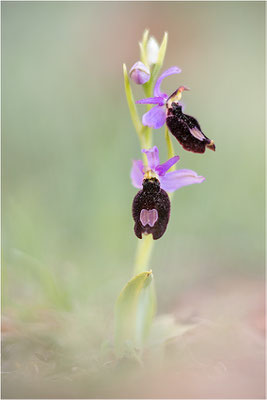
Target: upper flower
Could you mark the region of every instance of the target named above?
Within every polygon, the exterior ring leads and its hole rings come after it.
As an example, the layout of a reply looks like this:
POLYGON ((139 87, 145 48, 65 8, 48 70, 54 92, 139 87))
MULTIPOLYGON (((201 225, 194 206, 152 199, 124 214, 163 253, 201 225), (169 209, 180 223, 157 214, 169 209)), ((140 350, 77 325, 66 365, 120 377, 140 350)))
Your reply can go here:
POLYGON ((160 86, 163 79, 169 75, 176 74, 181 72, 180 68, 176 67, 171 67, 160 76, 157 81, 154 88, 154 97, 144 99, 137 101, 137 103, 144 104, 157 104, 153 108, 143 115, 142 120, 143 125, 157 129, 161 127, 166 123, 170 131, 176 138, 178 140, 185 150, 197 153, 204 153, 207 147, 215 152, 215 146, 214 141, 205 136, 197 120, 192 116, 184 114, 182 108, 180 101, 183 90, 190 90, 184 86, 180 86, 176 91, 169 96, 160 90, 160 86))
POLYGON ((186 169, 176 170, 171 172, 167 172, 172 166, 178 162, 180 156, 175 156, 170 159, 164 163, 160 164, 158 147, 154 146, 152 149, 145 149, 141 150, 146 154, 148 165, 146 168, 141 160, 134 160, 133 165, 131 171, 131 178, 133 186, 138 188, 142 188, 143 181, 146 177, 148 173, 151 177, 151 173, 156 175, 154 176, 160 181, 160 187, 164 190, 168 192, 172 192, 184 186, 190 185, 195 183, 199 183, 204 182, 205 178, 197 175, 197 173, 191 170, 186 169))
POLYGON ((143 99, 135 102, 141 104, 158 104, 142 116, 142 121, 143 125, 151 127, 157 129, 163 126, 166 120, 166 109, 165 105, 169 97, 166 93, 161 92, 160 87, 163 79, 170 75, 180 73, 181 69, 175 66, 170 68, 161 74, 156 83, 154 89, 154 97, 143 99))

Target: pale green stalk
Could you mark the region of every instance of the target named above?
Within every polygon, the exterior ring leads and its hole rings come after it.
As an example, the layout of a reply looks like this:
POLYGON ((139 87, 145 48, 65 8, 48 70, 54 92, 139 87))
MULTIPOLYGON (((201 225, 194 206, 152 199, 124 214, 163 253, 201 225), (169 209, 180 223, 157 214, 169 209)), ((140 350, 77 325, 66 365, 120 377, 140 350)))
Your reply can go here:
POLYGON ((145 235, 141 241, 140 239, 138 245, 137 249, 135 262, 134 269, 134 275, 135 275, 143 271, 146 271, 148 267, 151 254, 153 245, 153 239, 151 234, 147 235, 145 235))
MULTIPOLYGON (((148 149, 152 147, 153 140, 152 139, 152 129, 150 127, 146 126, 145 126, 143 131, 144 141, 144 147, 142 148, 148 149)), ((148 111, 150 108, 149 106, 148 111)))

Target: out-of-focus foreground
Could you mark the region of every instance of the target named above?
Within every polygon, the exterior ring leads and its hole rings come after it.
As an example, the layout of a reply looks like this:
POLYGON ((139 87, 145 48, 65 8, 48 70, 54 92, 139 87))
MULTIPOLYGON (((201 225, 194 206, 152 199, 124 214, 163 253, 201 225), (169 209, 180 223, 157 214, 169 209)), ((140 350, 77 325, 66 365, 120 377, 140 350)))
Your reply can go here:
MULTIPOLYGON (((10 398, 264 398, 264 35, 264 2, 258 2, 154 2, 117 3, 63 2, 2 2, 2 15, 3 251, 3 292, 2 397, 10 398), (169 32, 169 43, 163 69, 177 64, 183 72, 164 81, 165 93, 172 93, 181 83, 191 88, 183 97, 187 113, 198 118, 205 134, 216 142, 217 150, 200 155, 185 152, 174 139, 175 152, 182 157, 177 168, 190 168, 207 178, 203 184, 183 188, 173 197, 171 219, 166 233, 155 245, 151 263, 158 295, 158 315, 143 360, 115 360, 112 349, 113 308, 117 295, 132 274, 137 240, 133 232, 131 203, 136 191, 130 184, 129 173, 132 159, 140 158, 139 145, 132 126, 124 94, 122 72, 123 61, 130 68, 139 58, 138 41, 146 27, 160 41, 165 30, 169 32)), ((163 128, 154 137, 154 143, 161 148, 161 160, 167 159, 163 128)), ((136 98, 144 98, 141 87, 135 87, 136 98)))

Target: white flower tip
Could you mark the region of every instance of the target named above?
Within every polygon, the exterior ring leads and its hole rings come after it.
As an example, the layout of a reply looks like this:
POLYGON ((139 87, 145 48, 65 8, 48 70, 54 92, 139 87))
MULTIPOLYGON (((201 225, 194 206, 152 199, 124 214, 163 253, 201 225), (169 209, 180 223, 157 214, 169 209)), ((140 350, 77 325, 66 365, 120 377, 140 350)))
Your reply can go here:
POLYGON ((149 65, 157 64, 156 63, 158 59, 159 51, 159 45, 155 38, 152 36, 151 36, 148 41, 147 46, 147 60, 149 65))

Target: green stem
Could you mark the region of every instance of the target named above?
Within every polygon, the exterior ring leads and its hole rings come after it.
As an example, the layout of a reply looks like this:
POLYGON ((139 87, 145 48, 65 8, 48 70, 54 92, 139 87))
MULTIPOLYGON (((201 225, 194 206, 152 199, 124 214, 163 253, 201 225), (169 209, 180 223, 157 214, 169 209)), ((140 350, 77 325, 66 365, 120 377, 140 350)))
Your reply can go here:
POLYGON ((143 130, 143 134, 144 148, 148 149, 152 147, 152 129, 150 127, 146 126, 145 126, 143 130))

